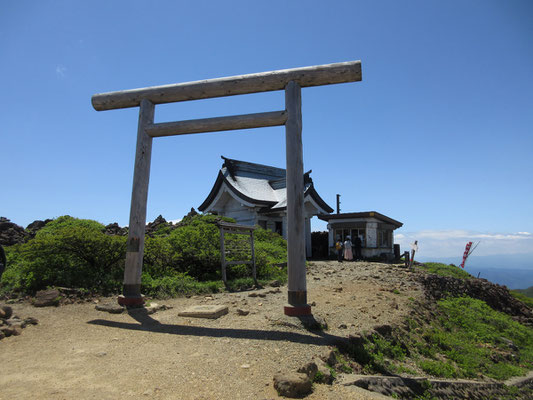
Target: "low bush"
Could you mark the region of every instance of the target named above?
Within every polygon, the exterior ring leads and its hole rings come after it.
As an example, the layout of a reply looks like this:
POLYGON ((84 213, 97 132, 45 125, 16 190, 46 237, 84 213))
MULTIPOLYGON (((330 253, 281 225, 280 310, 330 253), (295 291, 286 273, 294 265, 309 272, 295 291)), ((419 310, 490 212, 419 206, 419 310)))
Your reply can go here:
MULTIPOLYGON (((119 293, 122 287, 126 249, 126 237, 106 235, 104 225, 94 221, 64 216, 56 219, 37 232, 36 237, 26 243, 5 248, 8 262, 0 284, 0 294, 18 292, 22 294, 30 294, 50 286, 58 286, 82 288, 102 294, 119 293)), ((145 294, 167 297, 191 293, 206 293, 218 291, 222 285, 220 273, 220 235, 216 222, 222 220, 233 223, 232 219, 209 215, 195 215, 185 217, 177 228, 158 231, 156 236, 145 238, 142 284, 145 294)), ((257 276, 260 281, 277 280, 283 283, 286 279, 286 269, 275 265, 286 263, 286 241, 276 233, 257 228, 254 232, 257 276)), ((249 238, 245 235, 228 235, 228 248, 238 249, 230 255, 229 260, 249 260, 251 252, 249 238)), ((252 277, 250 265, 242 264, 228 267, 228 277, 234 287, 251 287, 252 277)))
POLYGON ((16 291, 24 293, 31 293, 49 286, 59 286, 83 288, 104 293, 116 292, 122 285, 122 281, 124 268, 123 263, 126 251, 126 239, 122 237, 105 235, 103 225, 95 221, 78 219, 68 216, 63 216, 49 223, 37 233, 36 237, 28 242, 8 248, 9 261, 5 273, 2 277, 2 291, 16 291))
POLYGON ((469 279, 473 277, 464 270, 454 265, 450 265, 441 263, 431 262, 427 262, 427 263, 416 265, 416 267, 426 271, 430 273, 436 274, 442 276, 447 276, 456 278, 461 279, 469 279))

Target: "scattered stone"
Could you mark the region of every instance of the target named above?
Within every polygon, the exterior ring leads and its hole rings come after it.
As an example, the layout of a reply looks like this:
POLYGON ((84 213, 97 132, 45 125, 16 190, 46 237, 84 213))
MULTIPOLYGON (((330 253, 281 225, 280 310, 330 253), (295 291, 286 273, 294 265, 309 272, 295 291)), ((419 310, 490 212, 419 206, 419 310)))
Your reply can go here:
POLYGON ((26 324, 37 325, 39 321, 38 320, 37 318, 31 317, 27 317, 29 318, 25 318, 24 321, 26 324))
POLYGON ((22 329, 26 327, 27 324, 23 321, 18 318, 11 318, 13 319, 6 320, 7 324, 13 327, 18 327, 22 329))
POLYGON ((338 328, 339 329, 347 329, 347 325, 343 323, 339 325, 338 328))
POLYGON ((178 313, 178 316, 190 317, 201 318, 215 319, 220 317, 228 313, 228 307, 221 305, 199 305, 193 306, 185 310, 178 313))
POLYGON ((299 368, 297 372, 306 374, 312 382, 314 379, 318 371, 318 367, 316 363, 312 361, 299 368))
POLYGON ((335 379, 335 378, 332 371, 323 360, 319 359, 318 358, 315 362, 317 366, 317 375, 319 376, 315 376, 314 380, 319 383, 332 384, 335 379))
POLYGON ((336 365, 337 361, 337 359, 336 355, 334 351, 330 349, 328 349, 320 358, 330 366, 332 367, 336 365))
POLYGON ((242 364, 240 367, 243 369, 249 369, 250 367, 250 365, 248 364, 242 364))
POLYGON ((144 307, 144 310, 146 310, 147 314, 150 315, 155 313, 159 311, 162 311, 171 309, 172 307, 155 303, 151 303, 150 305, 144 307))
POLYGON ((273 379, 274 381, 274 387, 277 391, 279 395, 291 398, 296 398, 304 396, 310 393, 312 389, 312 382, 306 374, 295 372, 297 373, 279 374, 275 375, 273 379))
POLYGON ((13 328, 7 325, 3 325, 5 326, 0 326, 0 332, 2 332, 4 336, 4 337, 8 337, 12 335, 13 333, 13 328))
POLYGON ((56 289, 52 289, 48 290, 37 291, 33 304, 35 307, 58 306, 60 298, 60 292, 56 289))
POLYGON ((253 292, 249 294, 248 297, 259 297, 263 298, 267 296, 266 295, 265 293, 261 293, 253 292))
POLYGON ((13 313, 12 308, 8 306, 1 306, 0 309, 0 318, 5 319, 10 319, 13 313))
POLYGON ((22 328, 19 326, 13 326, 11 327, 12 331, 12 335, 14 336, 18 336, 21 335, 22 331, 22 328))
POLYGON ((374 330, 378 333, 383 336, 389 336, 392 332, 392 326, 387 324, 383 324, 385 325, 381 325, 374 327, 374 330))
POLYGON ((96 310, 110 313, 115 314, 119 314, 125 311, 126 309, 125 307, 120 305, 117 303, 106 303, 102 304, 97 304, 95 307, 96 310))
POLYGON ((245 316, 249 314, 250 312, 249 310, 245 310, 240 308, 238 308, 237 307, 236 312, 238 315, 245 316))
POLYGON ((278 280, 274 280, 269 283, 269 286, 275 287, 279 287, 281 286, 281 282, 278 280))

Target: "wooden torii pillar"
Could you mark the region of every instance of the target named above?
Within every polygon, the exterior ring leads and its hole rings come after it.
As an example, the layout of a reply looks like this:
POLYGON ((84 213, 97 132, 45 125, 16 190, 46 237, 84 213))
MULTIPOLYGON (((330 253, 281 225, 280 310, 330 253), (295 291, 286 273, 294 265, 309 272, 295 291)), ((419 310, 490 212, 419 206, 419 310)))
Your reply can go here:
POLYGON ((98 94, 92 96, 92 105, 96 111, 135 107, 140 107, 128 238, 123 293, 118 300, 121 305, 142 305, 144 301, 141 292, 141 277, 143 258, 147 200, 151 158, 152 138, 177 135, 286 125, 287 234, 288 250, 288 305, 283 309, 286 315, 311 315, 311 308, 307 303, 305 252, 304 189, 303 174, 301 87, 307 87, 361 81, 361 61, 346 62, 213 79, 98 94), (285 90, 285 110, 279 111, 162 123, 154 123, 155 104, 177 102, 270 91, 285 90))

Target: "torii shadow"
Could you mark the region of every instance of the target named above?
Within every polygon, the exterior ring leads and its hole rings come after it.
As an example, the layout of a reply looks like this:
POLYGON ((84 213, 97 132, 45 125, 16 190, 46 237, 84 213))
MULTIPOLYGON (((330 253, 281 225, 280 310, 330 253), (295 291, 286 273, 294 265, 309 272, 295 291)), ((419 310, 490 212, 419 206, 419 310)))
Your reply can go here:
POLYGON ((310 330, 314 335, 301 333, 275 330, 241 329, 233 328, 216 328, 171 324, 163 324, 151 317, 144 308, 128 310, 128 314, 140 324, 114 321, 99 319, 92 320, 87 322, 88 324, 104 326, 114 328, 153 332, 186 336, 197 336, 219 338, 247 339, 277 341, 288 341, 296 343, 324 346, 339 344, 347 340, 346 338, 329 334, 323 331, 317 330, 310 330))

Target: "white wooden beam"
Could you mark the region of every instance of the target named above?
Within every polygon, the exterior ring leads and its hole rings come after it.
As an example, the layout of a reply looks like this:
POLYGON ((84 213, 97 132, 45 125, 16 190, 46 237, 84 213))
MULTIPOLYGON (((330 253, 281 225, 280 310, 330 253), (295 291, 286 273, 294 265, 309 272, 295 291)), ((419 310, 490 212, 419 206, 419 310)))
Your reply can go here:
POLYGON ((284 90, 289 81, 295 81, 301 87, 308 87, 351 82, 362 81, 361 61, 344 62, 306 67, 273 71, 198 81, 135 89, 97 94, 92 97, 92 104, 95 110, 99 111, 133 107, 139 106, 142 99, 148 99, 154 104, 159 104, 244 94, 280 90, 284 90))
POLYGON ((124 280, 123 296, 119 296, 119 303, 123 305, 138 305, 144 303, 140 290, 141 288, 141 277, 143 261, 147 203, 152 147, 152 138, 146 132, 146 127, 153 124, 155 105, 143 98, 140 105, 134 173, 132 193, 126 258, 124 280))
POLYGON ((146 133, 152 137, 161 137, 177 135, 192 134, 210 132, 246 129, 284 125, 287 119, 287 113, 283 111, 270 112, 240 115, 191 120, 163 123, 156 123, 146 128, 146 133))
POLYGON ((285 90, 285 99, 288 116, 286 124, 286 170, 287 204, 287 238, 288 284, 288 300, 289 306, 285 308, 285 314, 290 315, 303 315, 312 313, 310 307, 307 303, 306 274, 304 204, 304 184, 302 132, 301 89, 297 82, 290 81, 285 90))

